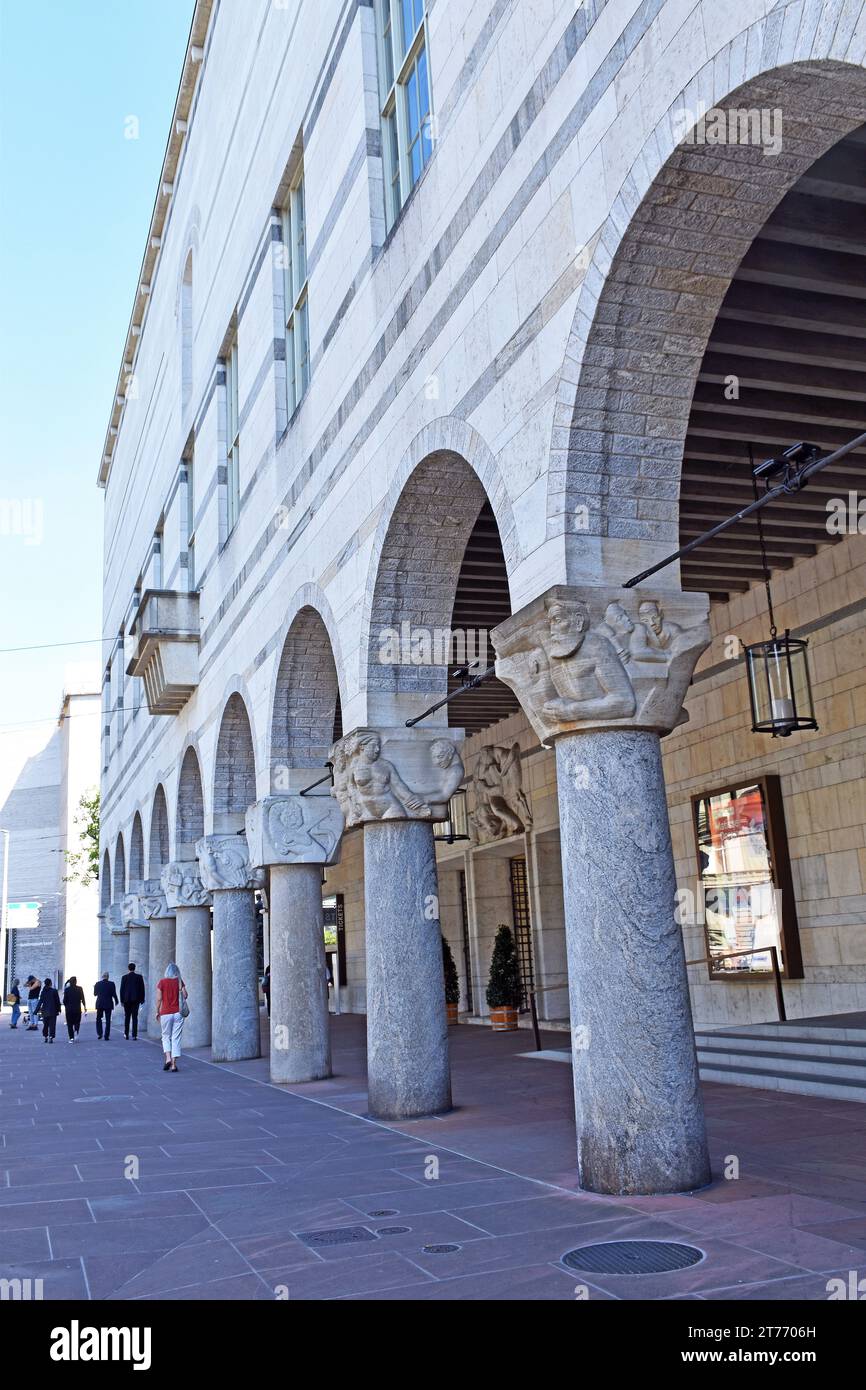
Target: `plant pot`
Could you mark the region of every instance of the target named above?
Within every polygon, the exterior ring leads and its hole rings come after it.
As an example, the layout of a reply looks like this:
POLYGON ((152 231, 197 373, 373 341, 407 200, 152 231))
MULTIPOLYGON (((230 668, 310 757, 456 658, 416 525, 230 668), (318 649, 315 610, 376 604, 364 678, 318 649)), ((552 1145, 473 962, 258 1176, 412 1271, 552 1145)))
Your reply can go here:
POLYGON ((458 1005, 456 1004, 446 1003, 446 1007, 447 1021, 448 1025, 456 1025, 458 1022, 458 1005))
POLYGON ((516 1031, 518 1027, 518 1011, 516 1007, 500 1006, 491 1008, 490 1017, 493 1031, 516 1031))

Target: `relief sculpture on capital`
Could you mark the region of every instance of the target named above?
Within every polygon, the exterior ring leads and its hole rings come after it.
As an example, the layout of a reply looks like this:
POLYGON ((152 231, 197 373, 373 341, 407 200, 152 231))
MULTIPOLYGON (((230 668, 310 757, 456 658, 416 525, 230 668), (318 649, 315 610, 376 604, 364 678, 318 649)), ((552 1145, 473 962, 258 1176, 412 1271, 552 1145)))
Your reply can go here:
POLYGON ((445 814, 448 802, 463 780, 464 766, 455 742, 446 736, 411 736, 408 730, 394 730, 389 738, 376 729, 360 728, 339 740, 331 750, 330 759, 333 770, 332 794, 343 812, 347 825, 390 819, 441 819, 445 814))
POLYGON ((647 598, 635 590, 602 588, 578 590, 558 585, 499 626, 491 635, 497 654, 496 675, 514 690, 542 741, 571 730, 630 726, 668 733, 683 717, 682 702, 696 663, 710 639, 705 595, 675 592, 660 598, 647 598))

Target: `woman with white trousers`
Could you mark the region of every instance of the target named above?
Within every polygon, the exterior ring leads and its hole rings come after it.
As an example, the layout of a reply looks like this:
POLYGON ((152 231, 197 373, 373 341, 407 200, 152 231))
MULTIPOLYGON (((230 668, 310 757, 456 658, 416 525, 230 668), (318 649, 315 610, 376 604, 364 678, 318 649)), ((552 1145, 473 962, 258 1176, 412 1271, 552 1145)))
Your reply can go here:
POLYGON ((177 1060, 181 1053, 181 1038, 186 1002, 188 995, 176 963, 172 962, 166 967, 165 976, 157 983, 156 1014, 160 1021, 164 1058, 163 1071, 178 1072, 177 1060))

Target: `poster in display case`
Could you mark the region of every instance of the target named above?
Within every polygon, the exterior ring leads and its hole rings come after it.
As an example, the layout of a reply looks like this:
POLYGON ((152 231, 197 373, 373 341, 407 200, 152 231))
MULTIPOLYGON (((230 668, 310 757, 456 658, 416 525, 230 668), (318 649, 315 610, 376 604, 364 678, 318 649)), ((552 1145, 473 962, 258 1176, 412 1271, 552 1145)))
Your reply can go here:
POLYGON ((779 777, 766 775, 693 797, 692 804, 698 866, 700 897, 711 979, 737 980, 764 979, 772 975, 771 946, 777 946, 781 971, 788 978, 802 978, 802 961, 779 777), (731 956, 731 952, 751 952, 747 955, 731 956))

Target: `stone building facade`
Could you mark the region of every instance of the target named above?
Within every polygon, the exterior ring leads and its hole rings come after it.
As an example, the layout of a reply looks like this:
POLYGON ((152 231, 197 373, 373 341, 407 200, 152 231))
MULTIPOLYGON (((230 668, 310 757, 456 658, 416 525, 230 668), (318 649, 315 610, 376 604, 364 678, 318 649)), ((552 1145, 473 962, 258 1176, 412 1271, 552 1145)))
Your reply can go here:
POLYGON ((95 790, 99 782, 100 691, 98 667, 92 672, 69 669, 57 724, 46 731, 45 724, 9 729, 0 738, 0 854, 5 875, 6 931, 4 935, 4 986, 16 976, 25 979, 31 972, 44 979, 48 975, 60 982, 75 973, 88 992, 96 979, 99 956, 98 894, 96 882, 82 883, 78 869, 68 864, 67 854, 81 854, 84 845, 81 797, 95 790))
POLYGON ((847 390, 844 305, 819 351, 825 398, 850 403, 825 419, 802 405, 811 378, 778 336, 795 309, 760 307, 779 286, 842 276, 808 260, 849 246, 844 231, 824 244, 792 196, 853 200, 866 111, 866 11, 861 4, 599 0, 577 7, 541 0, 326 1, 198 0, 100 469, 105 495, 104 635, 115 644, 104 675, 102 921, 107 960, 137 958, 160 970, 172 950, 212 1007, 214 1058, 257 1055, 256 941, 261 908, 272 967, 272 1074, 285 1082, 329 1074, 321 898, 338 912, 340 1007, 367 1012, 371 1109, 384 1116, 429 1113, 450 1103, 444 1006, 438 995, 440 918, 462 976, 463 1011, 482 1018, 491 942, 499 922, 512 924, 544 1018, 567 1023, 571 1001, 582 1181, 605 1192, 693 1187, 707 1168, 688 1002, 704 1022, 767 1017, 767 978, 709 978, 705 930, 673 910, 698 874, 691 799, 777 773, 781 782, 803 966, 787 982, 793 1012, 864 1008, 863 539, 830 537, 810 503, 768 528, 779 628, 808 629, 820 731, 778 742, 750 732, 740 644, 768 635, 753 542, 664 568, 633 591, 625 582, 675 550, 690 525, 743 495, 732 452, 691 442, 724 435, 766 454, 811 432, 832 447, 857 433, 856 381, 847 390), (465 695, 437 635, 453 628, 502 678, 465 695), (723 362, 743 352, 780 365, 738 417, 723 362), (433 841, 458 774, 465 771, 471 840, 433 841), (737 343, 713 348, 740 304, 737 343), (625 1111, 641 1139, 630 1145, 619 1128, 625 1111))

